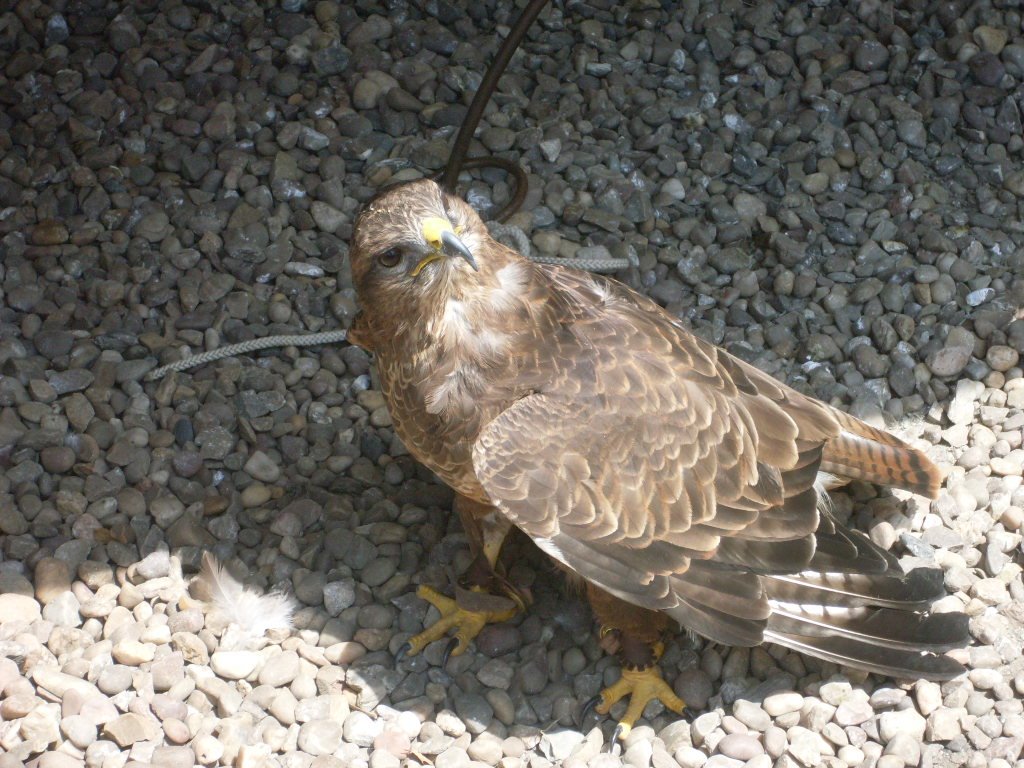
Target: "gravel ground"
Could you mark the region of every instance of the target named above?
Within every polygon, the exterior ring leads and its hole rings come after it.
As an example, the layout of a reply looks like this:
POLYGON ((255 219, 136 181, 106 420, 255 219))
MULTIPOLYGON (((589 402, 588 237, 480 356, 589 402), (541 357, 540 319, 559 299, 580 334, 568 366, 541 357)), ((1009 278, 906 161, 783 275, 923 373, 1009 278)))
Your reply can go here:
MULTIPOLYGON (((0 766, 360 768, 501 766, 774 767, 1024 766, 1022 550, 1024 435, 1024 181, 1021 113, 1024 85, 1022 14, 1013 0, 890 3, 685 0, 677 4, 591 2, 548 11, 503 80, 475 148, 519 159, 532 173, 528 204, 513 220, 540 254, 628 256, 636 266, 618 275, 687 320, 697 332, 801 388, 879 424, 897 425, 950 471, 944 493, 932 503, 857 487, 835 497, 838 510, 909 562, 941 565, 950 591, 942 606, 967 610, 976 644, 961 654, 970 672, 952 683, 903 683, 861 675, 773 647, 731 650, 682 637, 668 647, 663 671, 699 716, 691 725, 652 705, 620 751, 603 751, 615 720, 577 722, 581 704, 618 675, 614 660, 601 655, 586 607, 558 590, 543 559, 524 559, 515 576, 535 583, 535 608, 511 624, 486 628, 472 651, 439 669, 440 643, 396 666, 393 652, 434 613, 411 593, 416 582, 442 585, 468 561, 465 540, 449 512, 451 500, 396 439, 365 353, 349 346, 276 350, 148 383, 142 377, 159 362, 250 337, 345 327, 356 310, 345 257, 354 211, 381 183, 440 168, 470 95, 510 18, 503 2, 431 0, 144 2, 26 1, 0 7, 0 691, 0 766), (207 549, 254 584, 296 595, 296 630, 254 640, 212 621, 185 592, 207 549)), ((467 190, 483 211, 509 198, 505 177, 486 173, 467 190)))

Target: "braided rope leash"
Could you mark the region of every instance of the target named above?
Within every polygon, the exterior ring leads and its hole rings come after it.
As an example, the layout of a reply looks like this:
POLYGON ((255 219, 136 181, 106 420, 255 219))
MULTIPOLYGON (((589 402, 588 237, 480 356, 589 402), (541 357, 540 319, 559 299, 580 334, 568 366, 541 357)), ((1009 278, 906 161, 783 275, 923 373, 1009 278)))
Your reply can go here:
MULTIPOLYGON (((158 380, 172 372, 185 370, 214 361, 264 349, 288 346, 308 346, 339 343, 347 340, 347 331, 342 329, 308 334, 297 334, 277 335, 248 340, 189 356, 154 369, 144 376, 146 381, 158 380)), ((512 242, 517 250, 532 261, 544 264, 555 264, 588 271, 601 272, 617 271, 629 267, 628 260, 620 258, 598 259, 583 259, 552 257, 532 253, 529 239, 523 230, 518 227, 497 222, 490 222, 488 226, 493 236, 512 242)))
POLYGON ((624 258, 566 258, 533 253, 529 239, 524 231, 519 227, 495 221, 486 223, 490 232, 495 238, 512 245, 525 257, 536 263, 550 265, 557 265, 592 272, 613 272, 625 269, 630 266, 630 262, 624 258))
POLYGON ((347 337, 347 330, 337 330, 306 334, 296 334, 276 335, 248 340, 189 356, 152 370, 144 377, 147 382, 162 378, 171 372, 184 370, 221 359, 264 349, 291 346, 308 346, 337 343, 345 341, 347 337))

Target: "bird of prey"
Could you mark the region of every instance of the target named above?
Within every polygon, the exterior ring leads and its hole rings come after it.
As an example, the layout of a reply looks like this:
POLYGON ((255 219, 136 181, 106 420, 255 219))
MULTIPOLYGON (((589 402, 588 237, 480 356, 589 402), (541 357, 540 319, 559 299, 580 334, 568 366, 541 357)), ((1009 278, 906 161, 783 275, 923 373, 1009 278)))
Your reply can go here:
POLYGON ((443 618, 403 647, 411 655, 454 629, 459 654, 487 622, 510 619, 526 603, 502 574, 498 556, 508 531, 518 527, 585 589, 601 628, 602 646, 620 656, 623 678, 600 694, 597 711, 604 715, 619 698, 631 697, 616 734, 623 737, 653 698, 679 713, 684 705, 662 678, 657 664, 666 637, 678 624, 720 644, 750 646, 769 641, 833 662, 896 677, 949 679, 963 670, 945 651, 967 644, 966 616, 959 613, 929 613, 930 604, 945 593, 940 570, 919 568, 905 574, 894 556, 835 520, 823 500, 823 483, 862 480, 935 497, 941 475, 925 455, 892 436, 791 388, 690 333, 655 303, 612 279, 530 261, 492 239, 475 210, 431 181, 421 180, 385 190, 365 207, 356 221, 349 255, 361 309, 348 338, 375 353, 383 392, 397 433, 414 456, 457 492, 457 508, 478 555, 451 599, 425 586, 418 593, 437 607, 443 618))

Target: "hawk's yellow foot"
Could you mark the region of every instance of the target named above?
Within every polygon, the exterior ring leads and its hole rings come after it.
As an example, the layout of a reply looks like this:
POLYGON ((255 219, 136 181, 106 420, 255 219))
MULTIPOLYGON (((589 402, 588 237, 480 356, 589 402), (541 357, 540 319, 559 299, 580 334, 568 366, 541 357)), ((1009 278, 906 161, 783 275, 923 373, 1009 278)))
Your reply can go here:
POLYGON ((446 665, 449 657, 461 655, 486 624, 507 621, 514 617, 522 607, 522 602, 487 594, 482 588, 476 587, 464 591, 459 600, 450 598, 425 584, 417 588, 417 596, 436 606, 442 617, 431 626, 408 640, 399 651, 396 658, 399 662, 404 656, 413 656, 419 653, 429 644, 444 637, 453 627, 457 630, 445 651, 442 666, 446 665), (467 603, 473 604, 475 609, 466 607, 467 603))
POLYGON ((621 678, 613 685, 601 691, 594 711, 602 715, 608 714, 613 705, 625 696, 630 695, 628 708, 616 727, 613 741, 627 737, 636 721, 640 718, 647 704, 654 700, 658 700, 669 709, 679 714, 684 714, 685 703, 672 689, 662 677, 659 669, 655 664, 642 669, 623 668, 621 678))

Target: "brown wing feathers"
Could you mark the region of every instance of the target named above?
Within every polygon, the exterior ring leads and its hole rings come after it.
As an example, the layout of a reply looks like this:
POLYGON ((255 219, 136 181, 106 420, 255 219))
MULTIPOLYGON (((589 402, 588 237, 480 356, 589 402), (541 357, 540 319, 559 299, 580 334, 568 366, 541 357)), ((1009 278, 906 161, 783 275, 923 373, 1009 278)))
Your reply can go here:
POLYGON ((913 639, 929 632, 932 650, 963 644, 967 631, 962 619, 936 619, 920 612, 944 592, 931 571, 902 574, 895 559, 859 534, 848 532, 820 511, 815 483, 820 471, 931 492, 939 474, 926 458, 895 438, 802 395, 662 320, 645 302, 612 284, 589 287, 596 279, 553 270, 549 278, 573 309, 573 332, 549 363, 558 372, 544 394, 519 401, 485 430, 473 454, 480 482, 507 514, 550 553, 592 583, 633 604, 665 612, 684 625, 718 642, 749 645, 768 639, 832 660, 889 673, 950 675, 957 664, 884 639, 889 636, 913 639), (579 306, 603 291, 614 298, 589 312, 579 306), (573 379, 570 397, 559 398, 559 381, 573 379), (550 501, 540 526, 532 521, 550 501), (577 282, 587 282, 588 291, 573 290, 577 282), (572 368, 588 374, 582 385, 572 368))

